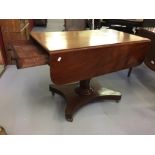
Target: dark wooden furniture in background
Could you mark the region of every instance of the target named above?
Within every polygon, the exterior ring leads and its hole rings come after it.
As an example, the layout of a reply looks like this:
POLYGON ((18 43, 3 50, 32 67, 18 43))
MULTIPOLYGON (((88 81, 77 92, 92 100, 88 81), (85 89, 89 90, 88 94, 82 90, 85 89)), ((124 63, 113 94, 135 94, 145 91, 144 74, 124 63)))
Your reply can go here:
POLYGON ((40 26, 43 27, 41 26, 46 27, 47 25, 47 19, 34 19, 34 26, 40 26))
POLYGON ((4 45, 3 39, 1 31, 1 27, 0 30, 0 78, 1 76, 4 72, 6 68, 7 60, 6 59, 6 55, 4 45))
POLYGON ((141 19, 103 19, 101 23, 102 26, 106 26, 112 29, 118 30, 124 32, 126 32, 131 34, 135 33, 133 31, 133 28, 140 27, 142 27, 143 24, 143 20, 141 19))
MULTIPOLYGON (((122 19, 103 19, 101 23, 102 26, 106 26, 110 28, 118 30, 123 32, 127 32, 128 33, 137 35, 148 38, 151 40, 151 46, 149 51, 147 55, 146 56, 144 63, 145 61, 145 63, 150 69, 155 70, 155 30, 154 32, 155 24, 155 19, 122 19)), ((130 68, 128 73, 128 77, 130 76, 132 69, 133 68, 130 68)))
POLYGON ((143 22, 142 27, 155 27, 155 19, 143 19, 143 22))
POLYGON ((145 58, 145 61, 144 61, 147 66, 154 71, 155 71, 155 28, 148 27, 146 28, 141 28, 136 30, 136 35, 137 35, 148 38, 151 40, 151 44, 150 49, 148 53, 145 58))
POLYGON ((22 19, 1 19, 0 22, 1 30, 4 44, 7 60, 7 64, 12 64, 12 57, 14 57, 14 56, 11 50, 11 46, 12 42, 19 40, 28 40, 29 38, 29 32, 32 26, 32 23, 30 26, 29 22, 30 20, 26 19, 28 20, 22 19))
POLYGON ((2 50, 0 46, 0 65, 4 64, 4 60, 2 54, 2 50))
POLYGON ((1 26, 0 28, 0 64, 1 64, 5 65, 6 63, 6 57, 5 52, 3 39, 1 30, 1 26))
POLYGON ((97 85, 94 81, 90 82, 90 79, 97 76, 117 71, 138 65, 142 63, 149 48, 150 40, 148 39, 109 29, 104 30, 73 31, 63 32, 31 32, 32 38, 40 44, 45 50, 44 50, 49 56, 49 60, 51 79, 56 85, 50 85, 50 90, 52 94, 57 93, 64 97, 68 103, 66 106, 65 113, 66 118, 68 121, 72 121, 74 112, 82 106, 98 99, 111 99, 119 101, 121 97, 121 93, 102 88, 98 83, 97 85), (74 82, 81 81, 78 83, 74 82))

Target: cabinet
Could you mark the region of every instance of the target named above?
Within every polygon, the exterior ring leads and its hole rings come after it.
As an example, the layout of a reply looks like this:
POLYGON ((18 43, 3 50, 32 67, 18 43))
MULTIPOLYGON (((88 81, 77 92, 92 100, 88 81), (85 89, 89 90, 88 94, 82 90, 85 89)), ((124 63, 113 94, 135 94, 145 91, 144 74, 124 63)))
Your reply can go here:
POLYGON ((0 30, 0 65, 5 65, 6 63, 5 59, 6 61, 6 58, 4 50, 4 46, 3 39, 1 31, 1 27, 0 30))
POLYGON ((5 50, 7 58, 7 62, 8 64, 12 64, 12 57, 14 57, 13 54, 14 54, 11 49, 11 45, 14 41, 21 40, 28 40, 29 38, 29 20, 23 19, 1 19, 0 22, 1 29, 4 45, 5 50))
POLYGON ((0 65, 4 64, 4 62, 2 54, 2 48, 0 46, 0 65))
POLYGON ((5 57, 6 58, 5 56, 4 47, 3 39, 1 31, 1 27, 0 30, 0 78, 5 69, 6 63, 5 59, 6 61, 5 57))

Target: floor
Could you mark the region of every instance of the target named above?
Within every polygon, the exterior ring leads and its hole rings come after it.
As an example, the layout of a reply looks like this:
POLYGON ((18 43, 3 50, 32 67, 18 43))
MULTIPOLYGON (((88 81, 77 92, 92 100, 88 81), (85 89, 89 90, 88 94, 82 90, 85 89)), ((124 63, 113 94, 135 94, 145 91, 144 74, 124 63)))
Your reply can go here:
POLYGON ((37 27, 33 28, 33 31, 42 31, 47 32, 56 31, 60 31, 64 30, 64 19, 48 19, 47 26, 48 27, 37 27))
POLYGON ((127 70, 125 70, 110 74, 98 77, 97 80, 105 87, 119 91, 122 93, 122 100, 118 103, 111 101, 102 101, 87 105, 79 110, 74 116, 74 121, 71 123, 66 121, 64 117, 65 100, 58 95, 52 96, 48 88, 49 84, 51 83, 49 73, 49 67, 47 66, 34 67, 25 69, 17 70, 14 65, 9 65, 0 80, 0 123, 7 130, 8 134, 18 135, 31 134, 155 134, 155 73, 149 69, 145 65, 141 65, 135 68, 132 73, 130 78, 127 78, 127 70))
POLYGON ((0 78, 1 76, 4 71, 4 65, 1 65, 0 63, 0 78))
MULTIPOLYGON (((122 92, 122 100, 118 103, 111 101, 100 101, 87 105, 79 110, 74 116, 74 120, 72 123, 65 121, 64 112, 66 101, 58 95, 52 96, 48 87, 51 82, 49 72, 49 66, 41 66, 17 70, 16 66, 12 65, 8 66, 4 74, 0 79, 0 124, 6 129, 8 134, 15 135, 34 135, 39 134, 43 135, 50 134, 118 134, 155 134, 155 72, 152 71, 143 64, 133 69, 130 79, 127 75, 128 70, 121 71, 101 76, 96 78, 104 87, 122 92)), ((46 28, 34 28, 33 31, 59 31, 63 30, 63 20, 56 20, 49 20, 46 28)))

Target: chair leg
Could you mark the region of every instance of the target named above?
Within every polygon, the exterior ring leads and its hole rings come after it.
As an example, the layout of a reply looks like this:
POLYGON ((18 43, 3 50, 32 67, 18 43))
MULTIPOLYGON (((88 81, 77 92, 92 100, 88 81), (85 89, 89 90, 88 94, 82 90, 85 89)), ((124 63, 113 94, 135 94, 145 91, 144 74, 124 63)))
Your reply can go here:
POLYGON ((127 75, 129 78, 132 70, 132 66, 130 69, 129 67, 128 75, 127 75))

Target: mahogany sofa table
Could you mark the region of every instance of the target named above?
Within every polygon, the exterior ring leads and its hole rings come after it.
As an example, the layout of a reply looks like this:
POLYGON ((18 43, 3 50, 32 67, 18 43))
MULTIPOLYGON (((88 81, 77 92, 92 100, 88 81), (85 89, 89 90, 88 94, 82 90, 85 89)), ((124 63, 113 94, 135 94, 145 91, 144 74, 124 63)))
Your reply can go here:
POLYGON ((148 39, 118 31, 114 30, 107 29, 103 30, 91 30, 79 31, 57 32, 31 32, 31 37, 42 46, 49 55, 50 76, 54 84, 51 84, 49 88, 53 95, 56 93, 64 97, 67 102, 65 112, 65 116, 68 121, 73 121, 73 115, 81 106, 99 99, 108 100, 112 100, 119 101, 121 98, 121 93, 103 88, 97 83, 93 79, 90 83, 90 80, 94 77, 108 73, 114 72, 141 64, 143 61, 146 53, 149 49, 150 40, 148 39))

